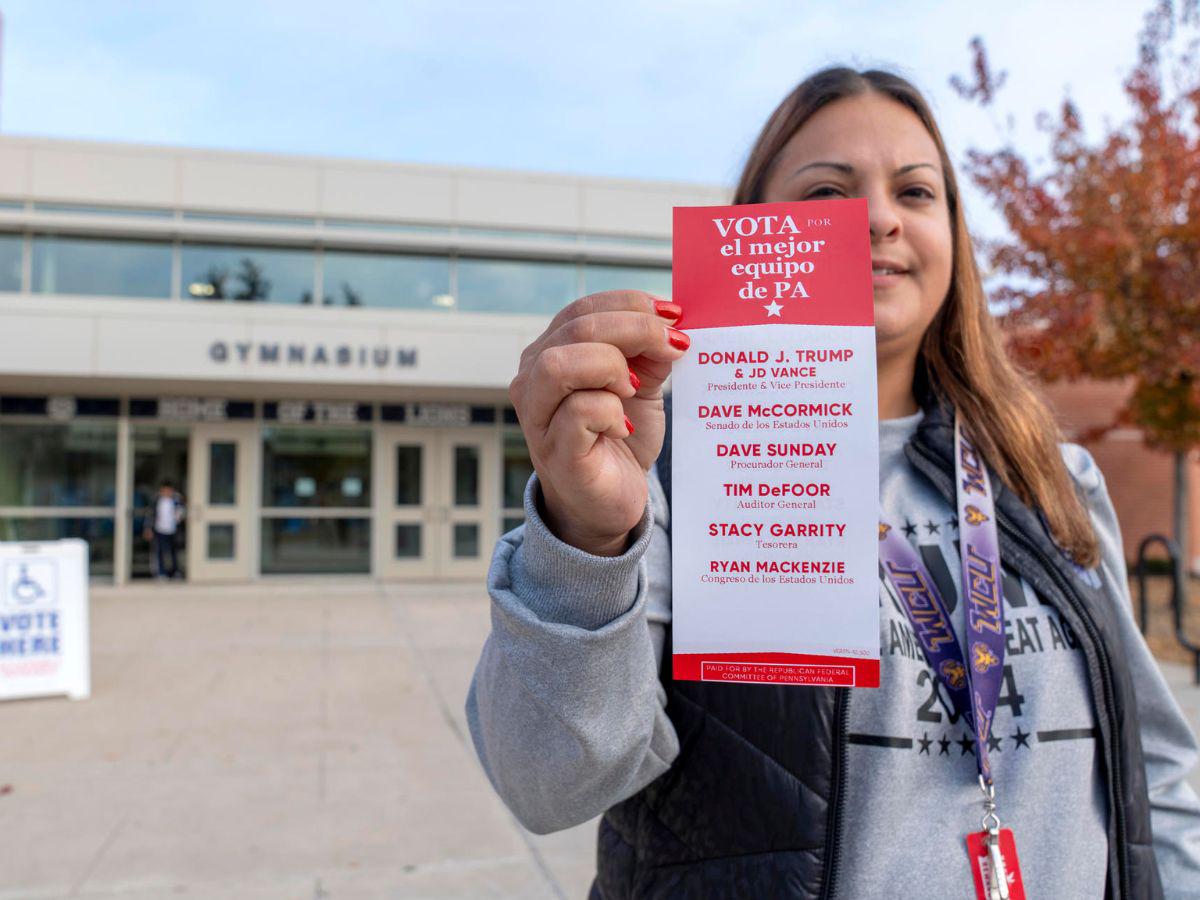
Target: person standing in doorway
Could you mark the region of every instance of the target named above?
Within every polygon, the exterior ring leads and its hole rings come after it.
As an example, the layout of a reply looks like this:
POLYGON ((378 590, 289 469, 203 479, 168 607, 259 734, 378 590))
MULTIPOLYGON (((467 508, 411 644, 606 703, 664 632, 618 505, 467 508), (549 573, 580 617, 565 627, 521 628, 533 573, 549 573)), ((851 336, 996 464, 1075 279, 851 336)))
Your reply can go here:
POLYGON ((144 531, 144 538, 152 544, 151 560, 156 578, 171 579, 182 576, 178 563, 176 540, 180 523, 184 516, 184 501, 170 480, 164 480, 147 515, 144 531))

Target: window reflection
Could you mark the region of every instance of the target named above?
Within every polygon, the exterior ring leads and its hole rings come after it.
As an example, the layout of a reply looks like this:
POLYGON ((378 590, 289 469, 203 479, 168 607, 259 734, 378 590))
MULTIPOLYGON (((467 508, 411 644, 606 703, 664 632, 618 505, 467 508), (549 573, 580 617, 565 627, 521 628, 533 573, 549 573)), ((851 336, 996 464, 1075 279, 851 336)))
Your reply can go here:
POLYGON ((326 303, 334 305, 416 309, 446 309, 454 305, 450 292, 450 262, 448 257, 431 257, 330 251, 325 253, 323 282, 326 303))
POLYGON ((506 509, 523 510, 525 487, 534 470, 522 432, 509 430, 504 433, 503 462, 503 504, 506 509))
POLYGON ((208 502, 212 505, 236 505, 236 493, 237 445, 232 442, 211 442, 209 446, 209 493, 208 502))
POLYGON ((457 307, 464 311, 485 311, 533 314, 553 314, 579 295, 578 270, 574 264, 527 261, 460 259, 457 265, 458 294, 457 307))
POLYGON ((469 445, 454 447, 454 506, 479 506, 480 455, 478 446, 469 445))
POLYGON ((199 300, 231 300, 249 302, 312 303, 315 279, 315 253, 310 250, 192 244, 182 246, 182 296, 199 300))
POLYGON ((113 574, 114 550, 114 522, 113 518, 93 517, 66 517, 62 518, 0 518, 0 542, 13 541, 29 542, 51 541, 70 538, 78 538, 87 542, 89 562, 88 574, 93 578, 111 578, 113 574))
POLYGON ((24 238, 20 235, 4 234, 0 238, 0 291, 9 292, 16 292, 21 290, 22 270, 22 258, 24 238))
POLYGON ((326 429, 285 429, 267 428, 263 435, 263 505, 269 507, 368 507, 371 499, 371 434, 364 430, 326 429))
POLYGON ((370 569, 370 520, 362 518, 264 518, 262 522, 261 567, 262 574, 303 574, 368 573, 370 569))
POLYGON ((33 240, 32 276, 32 291, 45 294, 85 294, 131 297, 171 297, 171 245, 162 243, 36 235, 33 240))
POLYGON ((209 523, 207 527, 207 559, 212 560, 235 560, 236 535, 235 525, 227 523, 209 523))
POLYGON ((480 553, 480 530, 477 523, 455 523, 453 527, 453 557, 457 559, 466 558, 477 558, 480 553))
POLYGON ((395 557, 399 559, 421 558, 421 545, 422 525, 417 523, 400 523, 395 526, 395 557))
POLYGON ((670 269, 647 267, 615 266, 589 264, 584 268, 584 294, 591 294, 604 291, 623 290, 638 290, 664 297, 670 297, 672 292, 672 275, 670 269))
POLYGON ((422 493, 422 471, 423 445, 397 445, 396 450, 396 492, 395 505, 400 506, 420 505, 422 493))
POLYGON ((0 506, 79 506, 110 507, 115 505, 116 429, 114 425, 74 422, 69 424, 7 424, 0 427, 0 506))

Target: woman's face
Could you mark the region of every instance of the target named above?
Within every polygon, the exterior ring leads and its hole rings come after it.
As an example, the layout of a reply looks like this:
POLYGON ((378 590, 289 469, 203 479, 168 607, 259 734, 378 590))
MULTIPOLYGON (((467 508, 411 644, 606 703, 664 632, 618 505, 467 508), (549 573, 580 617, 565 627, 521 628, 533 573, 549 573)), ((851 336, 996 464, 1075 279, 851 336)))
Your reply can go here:
POLYGON ((952 267, 952 234, 942 168, 935 143, 917 116, 899 103, 881 95, 870 93, 835 101, 812 116, 788 142, 778 156, 764 190, 764 202, 866 197, 869 211, 877 348, 880 361, 917 356, 921 339, 949 291, 952 267))

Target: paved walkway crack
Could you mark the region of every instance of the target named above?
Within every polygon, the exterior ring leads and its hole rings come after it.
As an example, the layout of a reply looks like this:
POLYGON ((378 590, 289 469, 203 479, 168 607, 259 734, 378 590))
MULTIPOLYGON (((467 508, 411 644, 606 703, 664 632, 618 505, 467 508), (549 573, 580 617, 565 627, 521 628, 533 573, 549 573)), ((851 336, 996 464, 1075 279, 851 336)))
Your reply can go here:
MULTIPOLYGON (((377 583, 377 589, 381 600, 391 608, 400 626, 402 640, 417 664, 417 669, 436 703, 441 716, 460 744, 474 757, 474 749, 460 728, 453 711, 431 672, 431 668, 424 652, 413 638, 414 631, 403 597, 389 596, 382 583, 377 583)), ((547 864, 542 853, 533 841, 530 834, 519 823, 510 811, 506 810, 515 830, 524 844, 536 868, 557 900, 567 900, 567 894, 547 864)))
POLYGON ((129 819, 123 818, 115 823, 80 876, 72 885, 68 893, 67 897, 78 897, 85 883, 89 880, 108 850, 126 826, 129 819))

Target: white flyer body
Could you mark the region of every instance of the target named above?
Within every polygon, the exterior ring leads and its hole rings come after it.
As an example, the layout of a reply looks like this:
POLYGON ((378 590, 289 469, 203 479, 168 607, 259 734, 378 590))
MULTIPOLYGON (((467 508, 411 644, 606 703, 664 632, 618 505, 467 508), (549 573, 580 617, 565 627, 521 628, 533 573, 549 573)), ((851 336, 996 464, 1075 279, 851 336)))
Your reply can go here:
MULTIPOLYGON (((865 304, 861 280, 839 280, 837 269, 862 264, 857 243, 843 238, 841 259, 826 251, 826 281, 764 282, 765 297, 753 279, 721 290, 718 277, 752 245, 740 243, 702 257, 706 265, 692 266, 700 277, 689 298, 679 297, 689 321, 690 350, 672 371, 672 438, 673 671, 679 679, 806 685, 878 686, 879 672, 878 547, 878 415, 875 346, 867 251, 865 304)), ((705 229, 716 210, 754 207, 676 210, 676 233, 705 229), (698 215, 681 230, 680 212, 698 215)), ((831 206, 824 204, 766 204, 770 207, 831 206)))

